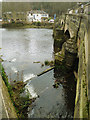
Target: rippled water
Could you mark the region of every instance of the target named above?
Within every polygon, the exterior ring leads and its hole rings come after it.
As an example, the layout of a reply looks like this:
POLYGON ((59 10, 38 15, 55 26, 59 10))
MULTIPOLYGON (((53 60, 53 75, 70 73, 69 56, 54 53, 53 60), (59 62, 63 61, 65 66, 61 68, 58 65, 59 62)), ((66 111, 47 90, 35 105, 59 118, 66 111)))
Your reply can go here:
POLYGON ((32 105, 32 107, 28 108, 28 117, 33 118, 53 117, 57 118, 60 117, 71 117, 73 116, 74 104, 74 99, 75 95, 73 87, 71 82, 73 78, 71 78, 67 80, 68 82, 63 85, 61 82, 60 86, 57 89, 53 87, 54 82, 58 79, 62 81, 64 76, 62 77, 55 77, 55 73, 56 75, 58 73, 53 70, 52 70, 39 77, 37 77, 37 74, 41 73, 44 70, 50 67, 48 66, 46 66, 42 67, 41 64, 44 63, 45 60, 54 60, 53 49, 53 45, 54 41, 52 36, 53 32, 53 30, 49 29, 2 29, 2 46, 3 48, 1 52, 2 52, 4 61, 3 65, 9 77, 9 81, 12 85, 14 80, 19 81, 21 80, 26 81, 28 80, 27 87, 32 97, 36 97, 39 96, 36 100, 32 105), (32 63, 39 61, 40 61, 40 63, 32 63))

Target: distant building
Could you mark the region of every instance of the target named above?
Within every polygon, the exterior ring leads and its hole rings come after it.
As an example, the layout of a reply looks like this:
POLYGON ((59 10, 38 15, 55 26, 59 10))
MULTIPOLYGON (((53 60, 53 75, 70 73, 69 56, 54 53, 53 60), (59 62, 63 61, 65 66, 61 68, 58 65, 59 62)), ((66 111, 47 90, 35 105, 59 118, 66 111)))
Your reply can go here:
POLYGON ((42 22, 43 19, 47 19, 49 16, 49 14, 43 11, 39 10, 30 10, 32 11, 28 11, 27 14, 27 20, 30 22, 39 22, 37 21, 42 22))
POLYGON ((73 12, 73 10, 71 10, 70 9, 69 14, 72 14, 73 12))
POLYGON ((39 22, 37 21, 42 22, 48 22, 49 14, 43 11, 39 10, 30 10, 32 11, 22 12, 14 12, 16 11, 12 12, 11 11, 2 13, 3 22, 12 23, 17 23, 30 22, 39 22))

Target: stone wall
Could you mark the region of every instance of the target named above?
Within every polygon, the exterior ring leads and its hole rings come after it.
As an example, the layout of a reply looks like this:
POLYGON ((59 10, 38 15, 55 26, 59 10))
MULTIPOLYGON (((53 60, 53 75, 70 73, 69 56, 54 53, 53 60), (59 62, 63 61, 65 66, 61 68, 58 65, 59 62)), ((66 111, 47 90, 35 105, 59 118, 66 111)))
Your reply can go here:
POLYGON ((78 48, 79 66, 78 64, 78 75, 77 84, 76 93, 75 108, 74 117, 77 118, 75 117, 82 118, 88 118, 89 116, 89 108, 88 95, 88 91, 87 93, 88 89, 87 85, 88 83, 87 68, 88 63, 87 62, 87 58, 88 58, 87 54, 88 50, 87 46, 88 44, 88 32, 87 34, 88 28, 88 19, 87 21, 86 17, 83 17, 81 21, 80 28, 78 32, 77 44, 78 48))
POLYGON ((75 105, 74 118, 88 118, 89 116, 89 96, 89 88, 88 83, 89 85, 88 70, 88 65, 89 61, 88 56, 88 31, 89 27, 88 22, 88 16, 83 14, 68 14, 60 16, 56 22, 54 26, 54 37, 55 41, 54 42, 56 47, 60 48, 58 52, 55 55, 55 64, 57 64, 61 67, 62 71, 66 72, 67 71, 71 72, 71 71, 74 72, 76 79, 77 77, 76 94, 75 105), (65 69, 63 69, 62 68, 63 65, 65 69), (56 44, 58 41, 58 45, 56 44), (76 67, 78 67, 78 71, 77 69, 76 67), (63 70, 67 70, 65 71, 63 70))

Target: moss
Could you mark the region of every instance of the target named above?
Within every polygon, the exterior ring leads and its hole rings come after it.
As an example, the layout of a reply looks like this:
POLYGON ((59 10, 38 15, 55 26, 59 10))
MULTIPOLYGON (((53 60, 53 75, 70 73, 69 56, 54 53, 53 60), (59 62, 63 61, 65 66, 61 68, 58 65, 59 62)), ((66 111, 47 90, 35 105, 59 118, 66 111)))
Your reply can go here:
POLYGON ((89 115, 89 102, 87 98, 86 105, 86 109, 89 115))
POLYGON ((48 65, 53 66, 54 66, 54 61, 49 61, 47 60, 43 63, 45 63, 45 65, 50 66, 48 65))
POLYGON ((86 84, 84 80, 83 81, 83 88, 85 88, 86 84))
POLYGON ((59 73, 65 74, 63 73, 67 73, 67 69, 62 63, 61 65, 55 64, 55 68, 59 70, 61 72, 59 73))
POLYGON ((87 98, 87 88, 85 88, 85 95, 87 98))

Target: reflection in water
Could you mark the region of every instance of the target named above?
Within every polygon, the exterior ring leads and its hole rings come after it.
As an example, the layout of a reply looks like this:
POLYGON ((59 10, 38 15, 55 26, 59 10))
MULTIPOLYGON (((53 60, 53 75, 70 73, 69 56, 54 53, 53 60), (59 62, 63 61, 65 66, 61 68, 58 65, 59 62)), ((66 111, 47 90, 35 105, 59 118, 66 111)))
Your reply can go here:
POLYGON ((40 78, 32 79, 34 80, 29 83, 34 86, 35 90, 39 96, 33 104, 32 109, 30 107, 29 110, 28 117, 33 118, 42 118, 46 117, 53 118, 72 118, 73 116, 74 111, 75 89, 74 75, 72 74, 68 76, 64 76, 54 77, 56 76, 58 71, 54 70, 53 70, 49 72, 39 77, 40 78), (52 86, 56 84, 57 83, 58 83, 58 87, 54 87, 52 86), (48 84, 47 85, 42 81, 48 82, 48 84), (44 85, 42 84, 43 82, 44 84, 44 85), (48 75, 48 79, 47 77, 48 75), (40 85, 41 83, 41 87, 40 85), (43 79, 45 80, 42 80, 43 79))
POLYGON ((76 88, 75 89, 76 85, 76 82, 75 81, 74 74, 72 74, 67 77, 65 77, 65 78, 67 82, 66 81, 66 86, 64 87, 64 91, 66 96, 65 97, 65 101, 67 101, 67 105, 66 103, 67 107, 67 108, 70 112, 71 110, 74 111, 75 98, 75 94, 76 90, 75 92, 76 88))
POLYGON ((29 107, 28 110, 25 110, 25 115, 31 118, 42 118, 46 117, 57 118, 62 117, 60 118, 71 117, 73 116, 74 103, 75 93, 74 79, 73 75, 67 76, 61 76, 60 71, 61 70, 52 70, 46 73, 41 76, 37 77, 37 73, 38 74, 50 67, 51 66, 45 66, 41 67, 41 63, 44 63, 45 60, 50 60, 50 61, 54 59, 53 42, 54 41, 52 37, 52 35, 53 31, 49 29, 9 29, 11 30, 6 29, 4 30, 3 31, 3 48, 2 52, 3 56, 3 59, 6 60, 3 64, 7 74, 8 74, 10 83, 13 84, 13 81, 27 81, 28 84, 26 86, 27 89, 31 95, 31 97, 37 97, 37 99, 33 102, 32 106, 29 107), (33 63, 36 61, 40 61, 40 63, 33 63), (55 88, 54 84, 57 84, 57 88, 55 88))
POLYGON ((37 76, 32 73, 32 75, 30 72, 29 74, 25 74, 23 77, 23 81, 26 82, 35 77, 37 76))
POLYGON ((60 74, 60 71, 62 71, 58 68, 59 69, 55 68, 54 71, 54 78, 55 76, 54 86, 53 84, 54 88, 56 88, 60 87, 60 83, 63 87, 63 91, 65 96, 64 95, 66 104, 67 107, 67 109, 70 113, 70 111, 74 111, 75 102, 75 98, 76 86, 75 77, 73 73, 72 72, 63 76, 63 75, 60 74))

